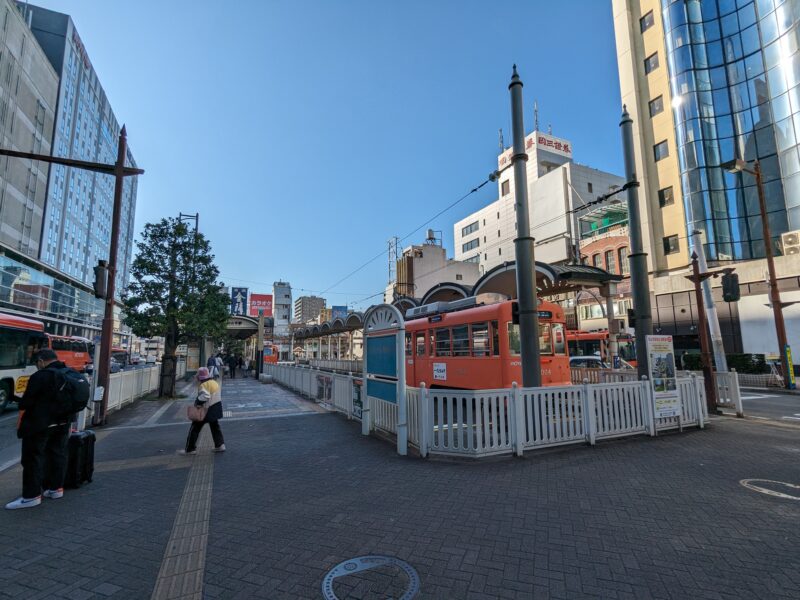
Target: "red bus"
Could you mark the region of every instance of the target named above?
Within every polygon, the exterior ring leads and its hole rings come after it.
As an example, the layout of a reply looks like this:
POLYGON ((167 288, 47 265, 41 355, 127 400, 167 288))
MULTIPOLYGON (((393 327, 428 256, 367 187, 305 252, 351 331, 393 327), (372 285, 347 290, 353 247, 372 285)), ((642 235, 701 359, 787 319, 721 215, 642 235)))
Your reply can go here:
POLYGON ((26 389, 29 377, 37 370, 33 357, 34 353, 40 349, 48 347, 48 339, 44 331, 44 326, 42 322, 9 314, 0 313, 0 412, 11 402, 21 398, 26 389))
POLYGON ((74 336, 69 337, 47 334, 49 341, 49 346, 56 354, 59 360, 65 363, 66 366, 84 373, 92 362, 92 344, 88 339, 80 337, 74 336))
MULTIPOLYGON (((574 356, 599 356, 606 362, 611 363, 611 359, 608 345, 609 333, 607 329, 596 331, 589 331, 571 330, 567 331, 567 338, 569 346, 569 355, 574 356)), ((617 336, 618 356, 635 367, 637 363, 634 337, 626 333, 619 333, 617 336)))
MULTIPOLYGON (((405 343, 407 385, 417 387, 423 382, 430 388, 471 389, 489 389, 510 388, 513 382, 522 385, 519 330, 516 317, 517 301, 508 301, 485 305, 478 305, 473 297, 458 301, 434 303, 409 310, 407 314, 405 343)), ((539 344, 543 385, 571 385, 564 313, 559 305, 541 301, 539 308, 539 344)))

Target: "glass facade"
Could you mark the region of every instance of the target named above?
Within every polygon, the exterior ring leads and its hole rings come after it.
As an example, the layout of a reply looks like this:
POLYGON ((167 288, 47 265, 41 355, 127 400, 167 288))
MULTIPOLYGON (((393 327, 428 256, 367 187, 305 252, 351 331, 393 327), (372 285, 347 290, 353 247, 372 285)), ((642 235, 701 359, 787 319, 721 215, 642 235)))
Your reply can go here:
POLYGON ((735 158, 759 162, 763 173, 767 210, 774 250, 779 253, 780 233, 800 228, 800 55, 800 0, 661 0, 676 133, 677 150, 688 229, 706 232, 706 256, 711 260, 746 260, 765 256, 762 225, 754 177, 746 173, 730 174, 719 165, 735 158))

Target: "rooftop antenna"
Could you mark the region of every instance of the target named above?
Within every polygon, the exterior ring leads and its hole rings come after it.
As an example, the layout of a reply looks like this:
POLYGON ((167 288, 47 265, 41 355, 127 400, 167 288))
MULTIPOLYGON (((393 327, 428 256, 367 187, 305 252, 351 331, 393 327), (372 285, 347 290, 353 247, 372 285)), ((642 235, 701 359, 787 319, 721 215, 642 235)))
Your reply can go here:
POLYGON ((551 135, 552 135, 552 126, 549 122, 548 127, 548 134, 551 135))
POLYGON ((539 129, 539 120, 538 109, 538 105, 537 101, 534 101, 534 131, 538 131, 539 129))
POLYGON ((504 144, 503 131, 501 127, 499 130, 499 149, 501 154, 504 152, 505 148, 504 144))

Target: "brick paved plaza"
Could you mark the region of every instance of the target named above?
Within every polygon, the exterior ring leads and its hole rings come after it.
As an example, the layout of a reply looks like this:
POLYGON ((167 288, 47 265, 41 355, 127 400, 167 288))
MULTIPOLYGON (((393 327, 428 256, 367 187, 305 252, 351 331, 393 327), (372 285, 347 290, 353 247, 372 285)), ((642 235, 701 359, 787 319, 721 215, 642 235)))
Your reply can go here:
MULTIPOLYGON (((800 501, 746 490, 739 480, 753 478, 800 484, 800 428, 746 420, 714 419, 710 429, 545 452, 487 462, 447 462, 398 457, 389 443, 361 436, 359 426, 276 387, 238 379, 222 388, 229 415, 222 423, 229 452, 212 456, 208 438, 197 457, 176 456, 186 434, 182 403, 143 402, 114 416, 112 426, 98 431, 97 468, 94 482, 34 509, 0 513, 0 598, 322 598, 321 585, 327 571, 346 559, 370 554, 389 555, 407 561, 420 575, 420 598, 800 598, 800 501)), ((338 598, 398 598, 407 580, 397 567, 384 567, 334 581, 338 598)), ((20 467, 0 473, 0 487, 9 499, 20 491, 20 467)))

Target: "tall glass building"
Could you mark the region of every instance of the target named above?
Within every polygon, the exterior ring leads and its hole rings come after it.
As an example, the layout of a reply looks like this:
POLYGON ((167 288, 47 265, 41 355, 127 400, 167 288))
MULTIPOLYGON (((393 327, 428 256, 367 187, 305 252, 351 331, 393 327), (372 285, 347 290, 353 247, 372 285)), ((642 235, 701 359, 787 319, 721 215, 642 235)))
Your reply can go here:
POLYGON ((744 260, 764 257, 765 253, 757 191, 753 176, 745 173, 729 174, 720 165, 735 158, 759 162, 763 175, 773 247, 779 253, 781 233, 800 229, 800 34, 800 0, 661 0, 667 66, 669 73, 678 163, 688 232, 697 229, 705 233, 706 254, 710 260, 744 260))
MULTIPOLYGON (((112 163, 116 160, 118 137, 120 126, 71 18, 67 15, 31 5, 26 2, 18 2, 20 9, 31 24, 31 30, 60 78, 52 149, 56 155, 97 162, 112 163)), ((114 182, 113 177, 88 171, 53 165, 50 172, 39 259, 61 272, 86 284, 91 284, 94 278, 93 269, 99 259, 107 259, 109 253, 114 182)), ((125 178, 122 200, 121 222, 117 261, 118 267, 116 287, 120 295, 127 283, 132 251, 137 185, 136 177, 125 178)), ((129 166, 136 166, 130 150, 126 159, 129 166)))

